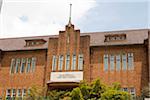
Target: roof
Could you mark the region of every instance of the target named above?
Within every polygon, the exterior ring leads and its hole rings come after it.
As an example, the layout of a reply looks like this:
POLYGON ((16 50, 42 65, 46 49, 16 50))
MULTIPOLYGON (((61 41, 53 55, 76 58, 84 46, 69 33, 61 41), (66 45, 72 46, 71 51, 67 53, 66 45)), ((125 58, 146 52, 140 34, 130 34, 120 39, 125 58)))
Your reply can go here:
MULTIPOLYGON (((121 45, 138 44, 143 44, 144 42, 144 40, 148 39, 148 31, 150 30, 146 29, 139 29, 135 30, 126 30, 116 31, 100 32, 95 32, 83 33, 79 34, 82 36, 89 35, 90 37, 90 46, 96 46, 113 45, 121 45), (126 40, 122 41, 112 42, 104 42, 105 38, 106 37, 104 36, 110 34, 126 34, 126 40)), ((23 50, 27 50, 42 49, 47 49, 48 47, 48 42, 49 38, 56 38, 59 36, 57 35, 49 35, 47 36, 38 36, 28 37, 12 38, 6 38, 0 39, 0 49, 4 51, 23 50), (44 45, 27 47, 25 46, 26 44, 25 40, 31 40, 33 39, 42 39, 46 41, 47 41, 44 45)))

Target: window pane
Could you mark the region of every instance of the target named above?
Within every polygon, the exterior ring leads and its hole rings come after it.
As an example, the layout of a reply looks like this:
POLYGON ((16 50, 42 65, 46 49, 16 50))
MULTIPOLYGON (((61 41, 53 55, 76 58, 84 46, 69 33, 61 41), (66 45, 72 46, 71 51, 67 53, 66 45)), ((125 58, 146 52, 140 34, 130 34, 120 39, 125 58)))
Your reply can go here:
POLYGON ((54 55, 52 59, 52 71, 56 71, 56 69, 57 59, 55 55, 54 55))
POLYGON ((20 64, 20 60, 21 59, 17 58, 16 63, 16 73, 20 72, 19 71, 20 64))
POLYGON ((10 73, 14 73, 15 67, 15 59, 13 59, 11 60, 10 73))
POLYGON ((66 55, 66 65, 65 70, 69 70, 70 64, 70 55, 66 55))
POLYGON ((134 68, 134 60, 133 53, 128 53, 128 68, 129 70, 133 70, 134 68))
POLYGON ((72 70, 76 70, 76 55, 73 55, 72 58, 72 70))
POLYGON ((78 65, 78 70, 83 70, 83 54, 79 54, 79 58, 78 65))
POLYGON ((106 53, 104 56, 104 71, 108 71, 108 55, 106 53))
POLYGON ((32 57, 32 63, 31 64, 32 68, 32 72, 36 71, 35 70, 36 64, 36 58, 34 57, 32 57))
POLYGON ((26 95, 27 90, 26 89, 22 89, 22 97, 25 97, 26 95))
POLYGON ((14 99, 15 99, 16 93, 16 89, 12 89, 12 93, 11 97, 14 99))
POLYGON ((121 67, 121 62, 120 55, 116 55, 116 70, 119 71, 121 67))
POLYGON ((63 55, 60 55, 59 58, 59 65, 58 70, 60 70, 61 71, 63 67, 63 55))
POLYGON ((18 89, 17 92, 17 97, 21 97, 22 96, 21 91, 22 93, 21 89, 18 89))
POLYGON ((110 55, 110 70, 114 70, 114 55, 110 55))
POLYGON ((6 97, 8 100, 11 96, 11 89, 7 89, 6 92, 6 97))
POLYGON ((126 54, 123 54, 122 57, 122 68, 123 70, 127 70, 127 58, 126 54))
POLYGON ((26 64, 26 60, 27 59, 23 58, 22 57, 21 66, 20 72, 23 73, 25 69, 26 64))
POLYGON ((31 58, 28 58, 27 61, 27 67, 26 72, 30 72, 31 62, 31 58))

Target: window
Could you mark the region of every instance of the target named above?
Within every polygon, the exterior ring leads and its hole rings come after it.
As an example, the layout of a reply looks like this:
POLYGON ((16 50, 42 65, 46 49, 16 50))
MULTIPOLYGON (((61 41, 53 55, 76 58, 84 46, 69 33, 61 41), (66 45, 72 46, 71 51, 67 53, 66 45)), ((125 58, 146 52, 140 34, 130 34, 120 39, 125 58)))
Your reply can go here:
POLYGON ((21 89, 18 89, 17 92, 17 97, 21 97, 22 96, 21 91, 22 93, 21 89))
POLYGON ((24 58, 22 58, 21 65, 20 73, 23 73, 25 69, 26 63, 26 59, 24 58))
POLYGON ((22 89, 22 97, 25 97, 26 95, 27 90, 26 89, 22 89))
POLYGON ((19 71, 20 64, 20 60, 21 59, 17 58, 16 63, 16 71, 14 72, 18 73, 19 71))
POLYGON ((9 99, 11 98, 11 89, 7 89, 6 92, 6 99, 10 100, 9 99))
POLYGON ((27 67, 26 71, 27 73, 30 72, 31 62, 31 58, 27 58, 27 67))
POLYGON ((123 54, 122 57, 122 68, 123 70, 127 70, 127 58, 126 54, 123 54))
POLYGON ((123 88, 122 90, 126 92, 128 92, 128 88, 123 88))
POLYGON ((15 59, 11 59, 11 64, 10 69, 10 73, 14 73, 15 67, 15 59))
POLYGON ((114 55, 110 55, 110 70, 114 70, 114 55))
POLYGON ((66 55, 66 65, 65 70, 69 70, 70 64, 70 55, 66 55))
POLYGON ((117 56, 116 54, 116 69, 118 72, 121 68, 121 61, 119 53, 117 56))
POLYGON ((56 71, 57 59, 55 55, 53 55, 52 60, 52 71, 56 71))
POLYGON ((130 88, 130 93, 133 100, 135 100, 136 95, 135 90, 135 88, 133 87, 130 88))
POLYGON ((16 89, 12 89, 12 95, 11 96, 13 99, 14 100, 16 96, 16 89))
POLYGON ((104 71, 108 71, 108 54, 105 54, 104 57, 104 71))
POLYGON ((76 70, 76 55, 73 55, 72 58, 72 70, 76 70))
POLYGON ((133 70, 134 68, 134 60, 133 53, 128 53, 128 68, 129 70, 133 70))
POLYGON ((63 55, 60 55, 59 58, 59 65, 58 70, 60 70, 61 71, 63 67, 63 55))
POLYGON ((36 58, 34 57, 32 57, 32 63, 31 64, 32 68, 32 72, 36 71, 35 70, 36 64, 36 58))
POLYGON ((83 70, 83 54, 79 54, 78 63, 78 70, 83 70))

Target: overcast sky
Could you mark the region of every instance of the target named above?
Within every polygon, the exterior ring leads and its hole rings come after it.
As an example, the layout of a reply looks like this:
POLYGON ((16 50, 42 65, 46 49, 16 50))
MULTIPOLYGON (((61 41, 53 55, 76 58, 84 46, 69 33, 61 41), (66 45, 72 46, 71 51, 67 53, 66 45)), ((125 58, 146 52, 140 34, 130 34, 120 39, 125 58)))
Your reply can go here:
POLYGON ((89 32, 110 31, 118 30, 135 29, 144 29, 149 27, 150 29, 150 0, 3 0, 2 7, 0 15, 0 38, 11 37, 33 36, 46 35, 51 35, 58 34, 59 30, 64 30, 69 18, 69 4, 72 3, 72 22, 75 26, 76 29, 80 29, 82 33, 85 32, 89 32))

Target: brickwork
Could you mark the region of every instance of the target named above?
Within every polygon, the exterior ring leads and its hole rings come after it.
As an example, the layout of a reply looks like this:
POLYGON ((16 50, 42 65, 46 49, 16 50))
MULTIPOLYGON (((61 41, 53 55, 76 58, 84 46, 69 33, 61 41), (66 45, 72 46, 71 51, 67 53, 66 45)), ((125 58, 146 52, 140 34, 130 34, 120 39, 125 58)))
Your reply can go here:
POLYGON ((44 82, 43 83, 44 77, 44 70, 46 58, 45 55, 46 57, 46 50, 38 50, 34 51, 17 51, 7 52, 3 52, 2 67, 1 65, 0 76, 1 74, 0 79, 0 95, 2 95, 2 91, 6 91, 6 89, 12 89, 12 88, 16 89, 21 88, 21 89, 23 88, 27 89, 31 87, 33 85, 43 86, 44 82), (16 73, 10 74, 10 70, 11 60, 13 58, 33 57, 33 56, 37 58, 36 63, 36 65, 35 72, 31 72, 27 73, 26 72, 22 73, 16 73))

